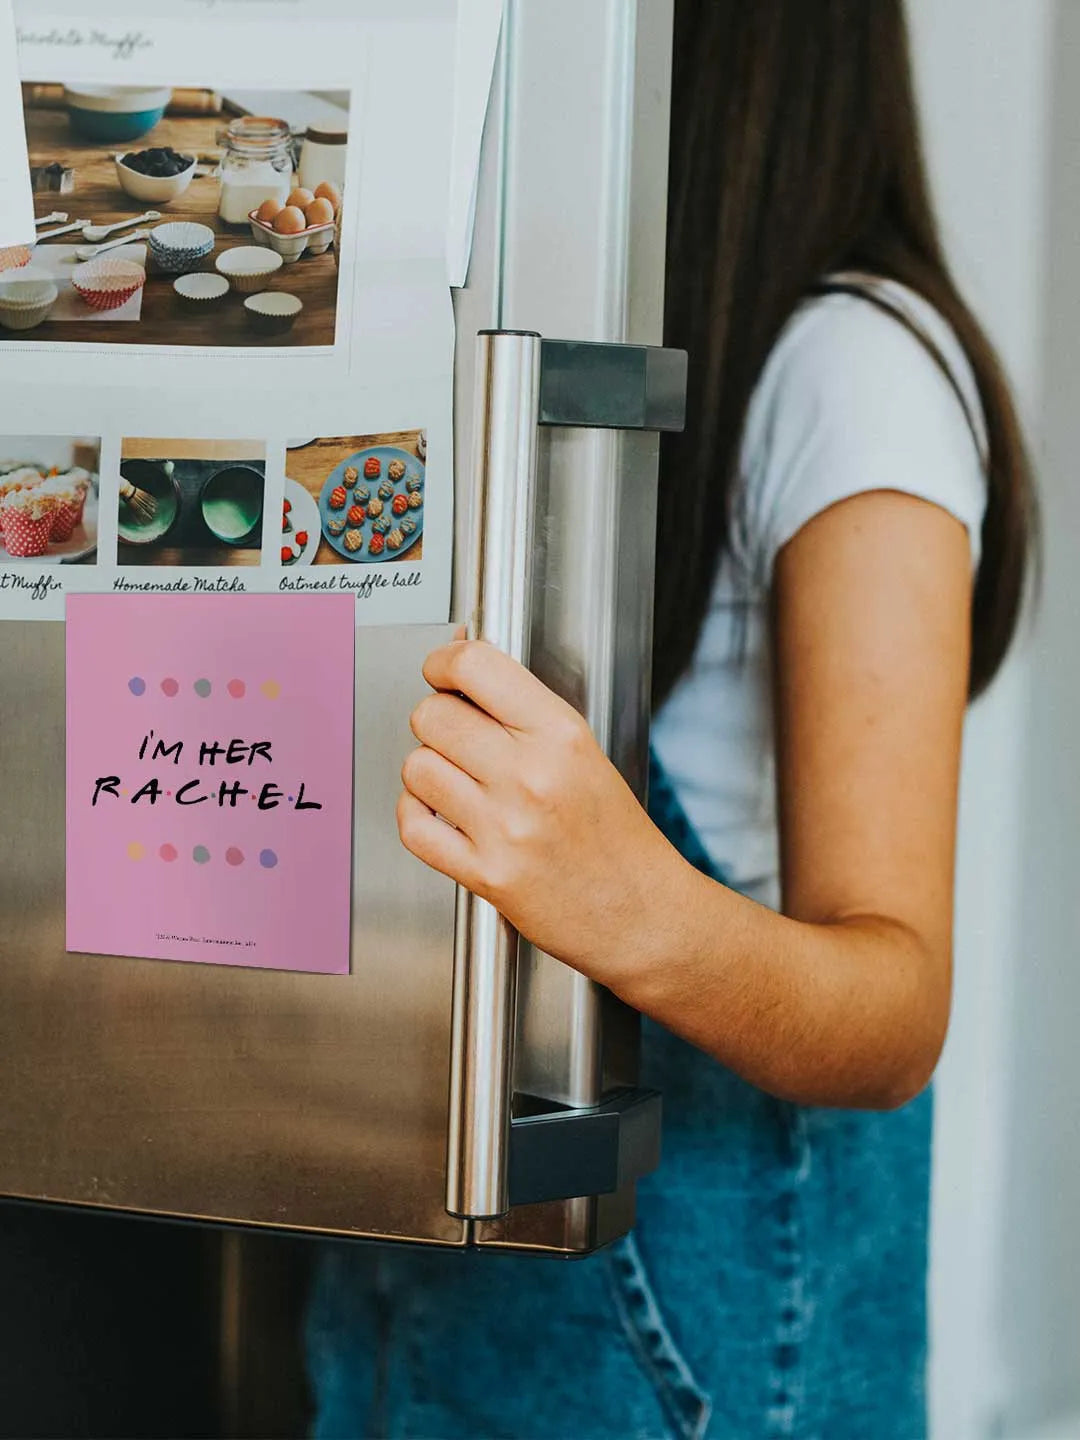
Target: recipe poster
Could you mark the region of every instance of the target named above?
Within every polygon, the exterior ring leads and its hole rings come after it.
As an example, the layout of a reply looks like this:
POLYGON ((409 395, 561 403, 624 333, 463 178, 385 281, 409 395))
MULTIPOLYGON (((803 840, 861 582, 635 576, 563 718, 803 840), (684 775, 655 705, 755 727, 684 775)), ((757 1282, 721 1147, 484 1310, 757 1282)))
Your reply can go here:
POLYGON ((67 607, 67 951, 347 975, 350 965, 354 625, 353 604, 347 596, 145 596, 136 601, 108 595, 69 596, 67 607))

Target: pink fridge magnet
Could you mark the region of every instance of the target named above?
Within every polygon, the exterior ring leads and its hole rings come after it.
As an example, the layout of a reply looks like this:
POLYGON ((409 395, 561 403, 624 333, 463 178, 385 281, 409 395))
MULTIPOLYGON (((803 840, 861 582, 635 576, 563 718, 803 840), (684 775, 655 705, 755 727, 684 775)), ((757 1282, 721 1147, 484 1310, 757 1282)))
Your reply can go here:
POLYGON ((67 599, 67 947, 68 951, 339 974, 350 969, 350 924, 354 681, 354 599, 350 596, 78 595, 67 599))

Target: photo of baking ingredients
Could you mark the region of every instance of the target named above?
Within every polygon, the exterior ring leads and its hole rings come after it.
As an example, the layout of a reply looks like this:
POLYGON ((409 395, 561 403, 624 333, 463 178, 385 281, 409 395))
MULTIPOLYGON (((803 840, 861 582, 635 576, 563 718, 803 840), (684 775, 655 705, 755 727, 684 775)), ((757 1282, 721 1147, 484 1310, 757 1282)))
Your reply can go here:
POLYGON ((118 565, 127 566, 237 567, 259 565, 261 557, 265 490, 265 446, 256 440, 215 441, 163 439, 125 439, 122 443, 122 456, 114 487, 118 512, 118 565))
POLYGON ((349 120, 347 93, 215 91, 153 87, 25 84, 23 102, 37 222, 36 243, 0 253, 0 345, 28 341, 185 346, 329 346, 334 342, 338 291, 338 256, 349 120))
POLYGON ((290 441, 287 448, 280 556, 283 567, 317 564, 370 563, 403 560, 418 561, 422 558, 427 444, 424 429, 372 435, 290 441))
POLYGON ((12 563, 96 564, 98 527, 98 482, 100 442, 97 438, 0 436, 0 565, 12 563))

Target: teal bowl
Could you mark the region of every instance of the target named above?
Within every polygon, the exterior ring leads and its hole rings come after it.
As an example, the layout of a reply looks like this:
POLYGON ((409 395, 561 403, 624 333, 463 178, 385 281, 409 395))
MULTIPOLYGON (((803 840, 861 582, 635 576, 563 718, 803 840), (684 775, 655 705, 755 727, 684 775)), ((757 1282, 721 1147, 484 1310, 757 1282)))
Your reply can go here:
POLYGON ((85 138, 109 144, 134 141, 149 133, 162 118, 171 98, 171 90, 165 87, 112 86, 70 86, 65 89, 71 128, 85 138))

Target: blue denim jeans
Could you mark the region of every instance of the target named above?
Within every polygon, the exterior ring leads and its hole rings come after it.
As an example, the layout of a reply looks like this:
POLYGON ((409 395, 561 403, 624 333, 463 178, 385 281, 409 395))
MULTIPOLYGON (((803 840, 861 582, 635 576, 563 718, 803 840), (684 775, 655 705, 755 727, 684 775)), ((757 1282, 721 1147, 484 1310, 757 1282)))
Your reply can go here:
MULTIPOLYGON (((644 1022, 642 1079, 664 1093, 664 1156, 660 1171, 640 1186, 635 1232, 596 1256, 576 1262, 475 1252, 430 1252, 390 1246, 324 1245, 308 1317, 308 1349, 318 1440, 403 1437, 419 1440, 692 1440, 705 1436, 736 1440, 920 1440, 925 1435, 926 1271, 931 1106, 929 1092, 901 1110, 885 1114, 804 1108, 775 1100, 653 1023, 644 1022)), ((652 773, 650 813, 689 859, 720 880, 659 769, 652 773)))

